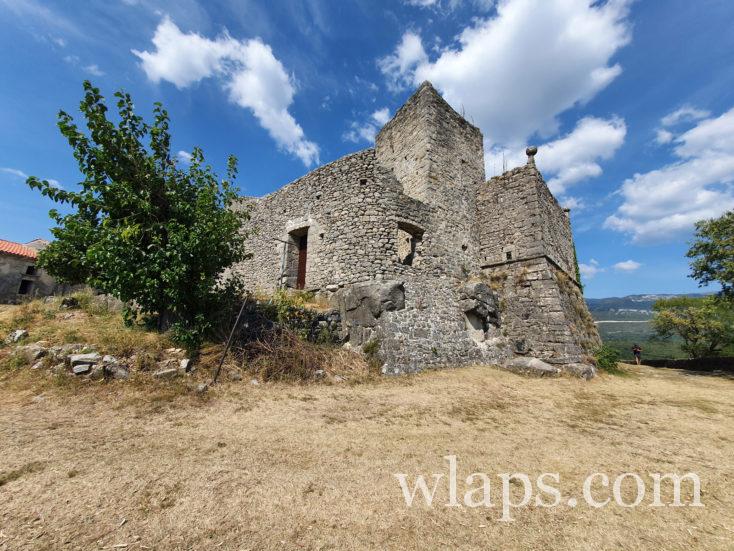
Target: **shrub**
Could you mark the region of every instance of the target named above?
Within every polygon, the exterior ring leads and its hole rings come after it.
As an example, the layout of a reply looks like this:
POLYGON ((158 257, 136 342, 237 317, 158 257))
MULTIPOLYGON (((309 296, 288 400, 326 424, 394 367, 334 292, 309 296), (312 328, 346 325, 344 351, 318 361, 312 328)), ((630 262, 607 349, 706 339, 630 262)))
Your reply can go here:
POLYGON ((596 366, 600 369, 609 372, 615 372, 619 371, 618 365, 619 359, 619 355, 618 351, 606 345, 602 345, 595 353, 596 366))

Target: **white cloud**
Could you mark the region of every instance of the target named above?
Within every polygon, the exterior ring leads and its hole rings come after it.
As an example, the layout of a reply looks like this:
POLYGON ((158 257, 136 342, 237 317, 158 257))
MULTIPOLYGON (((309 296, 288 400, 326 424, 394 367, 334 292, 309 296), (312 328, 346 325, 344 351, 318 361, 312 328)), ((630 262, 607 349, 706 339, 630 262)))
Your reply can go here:
POLYGON ((586 208, 585 202, 581 199, 577 197, 569 196, 565 196, 560 202, 562 207, 565 208, 575 210, 582 210, 586 208))
MULTIPOLYGON (((585 103, 601 91, 621 73, 621 67, 611 60, 616 52, 630 41, 629 0, 570 0, 538 2, 533 0, 500 0, 495 16, 477 19, 458 36, 458 45, 442 49, 436 60, 430 61, 419 35, 412 31, 406 32, 393 53, 378 62, 391 90, 415 87, 424 80, 430 80, 454 108, 480 127, 485 135, 486 173, 493 176, 504 163, 509 168, 523 164, 525 144, 534 136, 547 139, 558 132, 558 115, 574 106, 585 103)), ((614 117, 607 119, 589 117, 578 121, 576 128, 564 137, 540 145, 536 163, 550 178, 549 183, 554 192, 561 193, 569 186, 603 173, 599 161, 611 158, 624 141, 626 130, 624 120, 614 117)))
POLYGON ((579 271, 582 277, 586 279, 591 279, 595 277, 598 273, 605 271, 605 269, 600 267, 598 261, 592 258, 588 264, 584 263, 579 263, 579 271))
MULTIPOLYGON (((2 172, 26 181, 29 177, 29 175, 23 171, 19 169, 8 167, 0 167, 0 172, 2 172)), ((62 189, 60 182, 54 179, 48 178, 45 180, 48 181, 51 186, 57 188, 62 189)))
POLYGON ((639 269, 642 265, 642 264, 633 260, 622 261, 614 264, 614 269, 620 271, 630 272, 639 269))
POLYGON ((375 139, 376 135, 379 131, 390 119, 390 113, 389 108, 385 107, 375 111, 370 115, 369 120, 363 123, 352 122, 348 131, 343 136, 344 140, 356 143, 364 141, 372 143, 375 139))
POLYGON ((396 48, 394 53, 383 58, 378 61, 378 65, 382 72, 386 75, 388 88, 393 91, 400 91, 410 86, 415 81, 414 77, 417 67, 428 64, 428 57, 423 47, 421 39, 414 31, 408 31, 403 34, 401 41, 396 48))
POLYGON ((232 102, 251 111, 261 125, 281 148, 298 157, 307 167, 319 162, 319 150, 316 144, 306 139, 304 131, 289 112, 295 92, 293 79, 274 55, 270 46, 257 39, 237 40, 226 34, 212 40, 195 33, 184 33, 166 16, 158 26, 152 40, 155 52, 133 50, 148 78, 155 83, 165 80, 174 84, 181 90, 205 78, 216 77, 220 78, 232 102))
POLYGON ((375 123, 383 127, 390 119, 390 113, 389 108, 385 107, 372 113, 371 117, 375 123))
POLYGON ((696 221, 716 217, 734 207, 734 152, 730 146, 734 141, 734 107, 720 116, 700 121, 696 126, 675 138, 671 143, 678 160, 655 170, 635 175, 624 182, 618 192, 624 200, 614 215, 606 218, 605 227, 629 234, 635 242, 661 241, 674 239, 691 230, 696 221))
POLYGON ((184 164, 187 165, 191 163, 192 155, 188 152, 183 150, 179 150, 176 155, 179 161, 184 164))
POLYGON ((593 97, 620 74, 622 67, 611 62, 612 56, 630 40, 627 0, 613 0, 600 4, 591 0, 572 0, 539 2, 532 0, 505 0, 499 3, 497 16, 478 20, 459 35, 459 46, 444 50, 434 62, 428 59, 419 36, 412 32, 405 33, 394 53, 380 61, 380 67, 392 86, 414 86, 425 80, 431 80, 455 109, 462 110, 480 126, 492 143, 521 143, 536 132, 548 135, 556 131, 558 114, 593 97))
POLYGON ((686 105, 667 115, 661 119, 662 126, 667 127, 674 126, 682 122, 697 121, 706 118, 710 116, 710 112, 708 111, 696 108, 689 105, 686 105))
POLYGON ((29 176, 24 172, 18 169, 7 167, 0 167, 0 172, 3 172, 23 179, 27 179, 29 176))
MULTIPOLYGON (((466 0, 446 0, 443 2, 439 0, 403 0, 405 4, 418 7, 425 8, 438 9, 443 7, 450 11, 452 11, 460 7, 466 0)), ((495 0, 471 0, 469 4, 479 11, 489 11, 495 4, 495 0)))
POLYGON ((658 129, 656 133, 656 142, 661 145, 664 145, 669 143, 674 139, 675 135, 671 132, 667 130, 663 129, 658 129))
POLYGON ((607 120, 591 117, 587 117, 580 120, 573 131, 563 137, 540 146, 536 158, 536 162, 543 173, 554 175, 547 183, 553 193, 562 194, 568 187, 585 179, 599 176, 603 171, 597 161, 610 159, 623 143, 626 135, 626 126, 623 120, 615 117, 607 120))
POLYGON ((105 73, 95 64, 91 64, 84 67, 84 71, 94 76, 103 76, 105 73))

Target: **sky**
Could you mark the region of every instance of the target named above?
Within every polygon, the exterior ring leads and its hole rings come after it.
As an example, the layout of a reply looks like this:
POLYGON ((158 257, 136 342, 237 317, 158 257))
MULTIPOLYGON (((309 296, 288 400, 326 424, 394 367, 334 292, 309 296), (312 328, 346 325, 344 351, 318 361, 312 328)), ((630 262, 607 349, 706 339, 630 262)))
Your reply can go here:
POLYGON ((554 195, 570 209, 582 276, 588 298, 633 294, 698 292, 685 257, 696 221, 718 216, 734 207, 734 6, 731 0, 233 0, 54 0, 0 0, 0 238, 21 242, 51 236, 50 201, 26 186, 25 177, 33 175, 70 190, 82 179, 69 148, 55 125, 60 108, 78 118, 83 80, 90 79, 108 99, 120 88, 133 95, 138 112, 150 118, 154 101, 162 101, 172 119, 173 149, 184 166, 193 147, 201 146, 209 163, 223 175, 229 153, 239 158, 239 185, 242 195, 265 195, 320 165, 372 145, 376 133, 423 80, 430 80, 449 103, 484 132, 486 178, 525 162, 525 147, 538 145, 536 161, 554 195))

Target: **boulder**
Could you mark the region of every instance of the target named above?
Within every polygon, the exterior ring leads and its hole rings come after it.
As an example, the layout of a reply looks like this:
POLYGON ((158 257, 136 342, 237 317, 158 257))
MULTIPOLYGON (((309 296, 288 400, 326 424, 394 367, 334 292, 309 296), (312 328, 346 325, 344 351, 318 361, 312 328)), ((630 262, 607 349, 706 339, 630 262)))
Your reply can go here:
POLYGON ((554 377, 560 375, 561 371, 558 367, 553 366, 539 359, 530 357, 517 357, 506 361, 503 367, 508 370, 520 374, 537 377, 554 377))
POLYGON ((16 343, 28 336, 28 331, 23 329, 18 329, 13 331, 6 337, 5 342, 7 344, 11 344, 16 343))
POLYGON ((496 326, 499 325, 499 312, 498 303, 495 295, 489 286, 482 282, 473 282, 464 284, 461 288, 459 293, 460 307, 466 312, 473 312, 487 326, 492 325, 496 326))
POLYGON ((95 352, 80 354, 73 354, 69 356, 69 361, 71 366, 73 367, 77 365, 88 364, 90 365, 98 363, 102 358, 100 354, 95 352))
POLYGON ((168 369, 164 369, 157 371, 153 373, 153 377, 163 379, 172 379, 177 377, 181 374, 177 368, 170 368, 168 369))
POLYGON ((576 363, 568 364, 563 366, 563 369, 572 375, 589 380, 596 376, 596 368, 590 364, 576 363))
POLYGON ((342 314, 342 320, 349 326, 357 325, 367 327, 374 327, 383 312, 405 309, 405 296, 404 283, 399 281, 391 281, 380 283, 365 283, 352 285, 344 294, 341 306, 342 314))
POLYGON ((129 376, 129 371, 126 366, 121 365, 116 363, 112 363, 104 366, 104 370, 106 375, 114 379, 127 379, 129 376))
POLYGON ((76 375, 84 375, 88 373, 92 370, 92 364, 86 363, 78 364, 72 367, 72 372, 76 375))
POLYGON ((25 357, 29 363, 35 362, 41 358, 47 355, 48 351, 47 349, 37 343, 24 346, 18 347, 17 352, 25 357))
POLYGON ((191 359, 185 358, 180 360, 179 365, 179 369, 184 373, 188 373, 192 371, 192 367, 193 367, 191 359))

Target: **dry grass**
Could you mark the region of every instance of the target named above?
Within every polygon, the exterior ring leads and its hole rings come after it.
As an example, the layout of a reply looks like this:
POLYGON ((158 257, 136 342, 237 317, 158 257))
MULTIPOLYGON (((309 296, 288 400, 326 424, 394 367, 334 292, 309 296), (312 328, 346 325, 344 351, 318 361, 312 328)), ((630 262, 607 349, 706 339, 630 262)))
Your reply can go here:
MULTIPOLYGON (((348 386, 227 383, 210 391, 208 398, 116 382, 73 387, 39 387, 28 370, 0 380, 0 526, 0 549, 101 549, 126 544, 126 549, 585 549, 731 549, 734 536, 732 480, 734 437, 734 380, 683 374, 675 371, 628 367, 630 377, 601 376, 595 381, 527 379, 490 368, 448 370, 348 386), (515 523, 500 523, 498 509, 406 507, 393 473, 425 474, 444 471, 446 454, 459 456, 459 473, 559 472, 564 493, 580 494, 581 480, 590 473, 698 472, 702 480, 704 508, 527 508, 514 512, 515 523)), ((442 487, 439 504, 447 498, 442 487)))
POLYGON ((47 303, 40 300, 36 300, 16 306, 0 306, 0 338, 13 330, 21 328, 29 331, 27 342, 45 341, 50 345, 59 345, 73 343, 81 343, 94 344, 100 351, 119 356, 129 356, 134 353, 144 353, 155 355, 167 348, 173 346, 166 336, 133 327, 126 327, 119 312, 104 309, 103 304, 90 302, 89 296, 81 293, 76 295, 81 299, 82 308, 71 310, 60 308, 60 297, 47 303))

